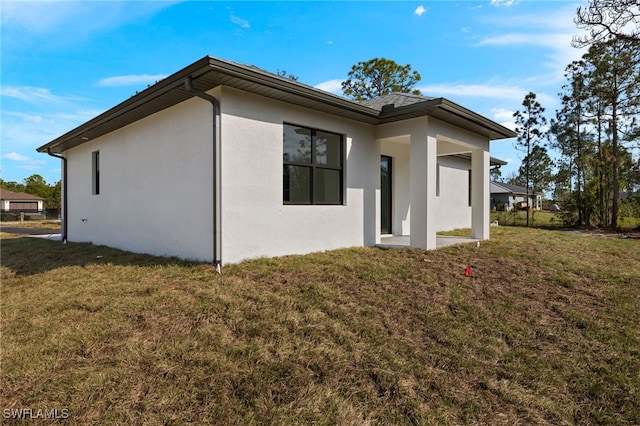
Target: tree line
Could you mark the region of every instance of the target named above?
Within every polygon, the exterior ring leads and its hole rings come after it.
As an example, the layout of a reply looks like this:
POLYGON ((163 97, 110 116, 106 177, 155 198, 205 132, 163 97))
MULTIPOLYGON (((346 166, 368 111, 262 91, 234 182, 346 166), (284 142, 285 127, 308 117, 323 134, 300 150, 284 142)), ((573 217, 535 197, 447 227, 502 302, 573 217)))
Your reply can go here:
POLYGON ((37 196, 44 199, 44 204, 47 209, 59 209, 61 206, 61 195, 62 197, 61 181, 59 181, 54 184, 48 184, 44 178, 37 173, 26 178, 20 183, 13 181, 5 181, 0 178, 0 188, 15 192, 21 192, 37 196))
MULTIPOLYGON (((528 93, 523 100, 522 109, 514 114, 517 135, 516 148, 524 152, 524 159, 518 173, 507 178, 511 183, 526 187, 527 194, 553 192, 553 198, 562 204, 564 220, 568 225, 618 227, 622 208, 626 216, 640 217, 640 158, 633 156, 634 150, 640 150, 640 124, 638 120, 640 109, 640 3, 636 0, 590 0, 588 7, 578 7, 574 21, 577 27, 588 31, 587 35, 574 37, 572 44, 576 47, 590 47, 582 59, 568 64, 565 75, 567 82, 560 93, 561 107, 550 121, 545 116, 545 108, 537 101, 535 92, 528 93), (549 149, 560 155, 557 161, 552 160, 549 149)), ((401 66, 383 57, 355 64, 342 85, 343 93, 352 99, 362 100, 397 92, 420 94, 414 87, 421 77, 410 65, 401 66)), ((500 179, 500 169, 492 169, 492 178, 500 179)), ((527 226, 529 223, 529 211, 527 207, 527 226)))
POLYGON ((564 72, 567 80, 560 94, 561 108, 556 111, 548 126, 543 107, 537 102, 535 93, 527 94, 522 104, 523 109, 514 114, 518 138, 516 146, 526 153, 518 174, 508 179, 513 183, 526 186, 528 191, 540 193, 552 190, 554 198, 562 203, 565 220, 569 225, 618 227, 622 207, 627 216, 640 216, 640 159, 632 153, 640 148, 640 124, 638 120, 640 109, 640 38, 638 28, 640 17, 637 1, 615 1, 592 0, 588 8, 578 8, 576 22, 579 28, 590 29, 589 35, 574 38, 573 44, 577 47, 589 46, 588 52, 579 60, 569 64, 564 72), (559 154, 559 159, 553 162, 546 148, 552 149, 559 154))

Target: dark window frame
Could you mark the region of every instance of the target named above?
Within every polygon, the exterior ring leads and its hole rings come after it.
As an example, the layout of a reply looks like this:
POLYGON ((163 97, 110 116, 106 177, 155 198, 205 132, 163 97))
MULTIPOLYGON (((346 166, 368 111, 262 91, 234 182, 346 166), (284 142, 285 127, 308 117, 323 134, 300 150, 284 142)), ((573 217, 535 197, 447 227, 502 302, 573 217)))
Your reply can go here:
POLYGON ((92 153, 92 195, 100 195, 100 151, 98 150, 93 152, 92 153))
POLYGON ((384 234, 393 234, 393 184, 394 180, 393 176, 394 166, 394 161, 393 157, 386 155, 381 155, 381 163, 385 161, 388 166, 387 175, 387 191, 388 193, 386 199, 387 203, 384 206, 385 197, 383 197, 383 193, 382 178, 381 181, 381 192, 380 196, 381 202, 381 227, 380 232, 384 234), (388 218, 387 219, 388 225, 385 229, 383 220, 384 214, 383 209, 388 210, 387 214, 388 218))
POLYGON ((436 197, 439 197, 440 195, 440 185, 441 181, 440 174, 440 163, 438 162, 436 162, 436 197))
POLYGON ((345 138, 344 134, 334 132, 286 122, 283 125, 283 146, 284 144, 284 130, 286 126, 291 126, 303 129, 309 130, 311 138, 311 162, 285 160, 283 154, 283 205, 344 205, 344 178, 345 138), (288 166, 301 167, 310 169, 309 189, 310 193, 310 201, 289 201, 285 199, 287 194, 286 188, 287 184, 285 177, 288 176, 287 171, 288 166), (331 170, 339 172, 339 193, 337 202, 324 202, 317 200, 316 188, 315 184, 316 174, 317 170, 331 170), (340 160, 338 166, 318 163, 316 156, 316 136, 318 132, 334 135, 339 137, 339 144, 340 160))
POLYGON ((471 207, 472 207, 472 190, 473 192, 472 183, 472 170, 468 170, 468 206, 471 207))

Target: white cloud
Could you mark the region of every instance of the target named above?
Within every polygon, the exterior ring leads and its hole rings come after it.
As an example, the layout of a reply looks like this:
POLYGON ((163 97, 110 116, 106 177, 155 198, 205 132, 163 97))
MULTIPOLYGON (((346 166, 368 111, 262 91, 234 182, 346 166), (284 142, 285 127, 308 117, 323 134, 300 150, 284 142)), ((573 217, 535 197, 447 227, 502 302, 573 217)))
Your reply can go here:
MULTIPOLYGON (((577 49, 571 46, 571 41, 574 33, 566 32, 568 33, 514 33, 501 35, 487 38, 479 42, 476 46, 509 46, 526 45, 543 47, 549 50, 546 56, 546 65, 553 71, 552 80, 558 80, 564 79, 564 70, 568 64, 575 60, 579 60, 586 50, 581 49, 577 49)), ((548 76, 543 77, 548 79, 548 76)))
POLYGON ((444 95, 450 95, 474 97, 482 97, 497 98, 513 100, 522 100, 529 91, 518 86, 507 86, 484 84, 450 84, 445 83, 417 87, 419 90, 427 95, 439 94, 444 95))
POLYGON ((250 25, 248 21, 232 14, 230 17, 230 21, 234 24, 235 24, 241 27, 241 28, 248 29, 250 28, 250 25))
POLYGON ((550 112, 557 104, 557 96, 551 96, 539 90, 530 89, 530 82, 526 80, 501 82, 494 80, 481 84, 443 83, 416 87, 426 96, 441 96, 450 99, 487 116, 492 116, 501 124, 511 129, 515 126, 510 123, 514 120, 509 115, 509 108, 516 109, 520 107, 525 96, 532 90, 536 92, 537 100, 550 112), (500 105, 504 109, 495 109, 500 105))
POLYGON ((48 111, 32 112, 22 112, 2 109, 2 149, 5 153, 2 157, 2 174, 5 179, 19 181, 25 176, 24 171, 32 172, 36 170, 48 181, 56 181, 60 179, 59 162, 45 154, 35 154, 35 149, 56 138, 82 123, 96 116, 103 111, 80 109, 76 105, 70 103, 61 105, 48 111), (33 153, 33 157, 28 156, 33 153))
POLYGON ((478 46, 504 45, 502 46, 517 44, 534 44, 529 35, 525 34, 503 34, 498 36, 490 37, 486 38, 477 43, 477 47, 478 46))
POLYGON ((344 80, 340 79, 334 79, 332 80, 326 81, 318 84, 314 86, 315 88, 329 92, 335 94, 342 95, 342 87, 341 85, 344 80))
POLYGON ((19 154, 15 152, 13 152, 2 155, 2 159, 14 161, 23 162, 31 160, 29 157, 19 154))
POLYGON ((6 110, 2 112, 2 145, 4 149, 19 151, 25 149, 34 149, 54 139, 80 124, 98 115, 101 111, 64 111, 52 113, 29 113, 6 110))
POLYGON ((54 95, 49 89, 36 87, 25 86, 21 87, 9 86, 3 86, 0 90, 0 95, 13 98, 32 103, 38 104, 43 102, 56 103, 67 102, 73 100, 79 100, 80 98, 68 96, 62 96, 54 95))
POLYGON ((491 5, 498 7, 504 6, 505 7, 509 7, 515 4, 516 2, 516 0, 491 0, 491 5))
POLYGON ((158 81, 166 78, 166 75, 158 74, 154 75, 142 74, 134 74, 130 75, 116 76, 104 78, 98 81, 97 85, 100 87, 107 87, 126 86, 137 85, 150 84, 154 84, 158 81))
POLYGON ((511 33, 483 39, 477 44, 478 46, 499 45, 505 46, 512 45, 519 45, 524 44, 535 45, 564 50, 563 48, 570 48, 576 51, 579 49, 572 48, 570 43, 571 41, 572 33, 548 33, 544 34, 536 33, 511 33))
POLYGON ((465 26, 466 27, 461 27, 461 31, 465 33, 467 33, 471 31, 471 27, 465 26))
POLYGON ((20 163, 16 168, 18 169, 31 171, 41 169, 46 162, 47 161, 41 160, 37 160, 27 156, 14 152, 9 153, 5 154, 0 157, 4 160, 14 161, 20 163))
POLYGON ((120 2, 99 2, 57 1, 51 0, 38 2, 24 1, 2 1, 2 8, 1 21, 3 27, 21 28, 32 34, 46 34, 55 32, 64 33, 69 33, 69 28, 74 28, 73 34, 76 38, 78 33, 85 34, 96 30, 116 27, 128 22, 135 21, 142 17, 151 15, 176 3, 171 1, 152 2, 148 1, 130 2, 125 6, 120 2))
POLYGON ((41 33, 46 32, 54 28, 64 21, 71 20, 81 12, 78 10, 81 5, 74 5, 70 3, 59 3, 52 1, 43 1, 36 6, 32 3, 28 2, 3 2, 2 26, 16 26, 24 28, 30 32, 41 33))
POLYGON ((492 108, 491 111, 495 120, 502 121, 508 120, 513 118, 514 111, 509 110, 502 108, 492 108))
POLYGON ((550 75, 539 76, 538 78, 550 82, 564 81, 564 69, 571 62, 579 59, 585 53, 585 49, 577 49, 571 46, 572 37, 579 33, 571 23, 575 14, 575 7, 569 6, 551 15, 547 14, 525 14, 509 16, 510 19, 486 18, 486 22, 493 25, 496 35, 490 35, 479 41, 476 45, 481 47, 506 46, 535 46, 546 49, 546 54, 540 54, 543 61, 551 71, 550 75))
POLYGON ((424 7, 425 6, 420 5, 415 9, 414 13, 419 16, 421 16, 429 10, 424 7))
POLYGON ((515 130, 516 126, 513 115, 514 111, 509 110, 502 108, 492 108, 491 110, 493 117, 493 119, 502 125, 510 129, 511 130, 515 130))

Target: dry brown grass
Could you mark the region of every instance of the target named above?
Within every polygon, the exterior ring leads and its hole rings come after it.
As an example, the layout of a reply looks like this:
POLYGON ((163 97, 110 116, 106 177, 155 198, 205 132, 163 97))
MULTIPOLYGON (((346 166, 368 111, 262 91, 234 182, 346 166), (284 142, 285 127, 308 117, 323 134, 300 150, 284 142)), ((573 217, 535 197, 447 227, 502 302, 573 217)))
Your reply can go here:
POLYGON ((61 226, 61 220, 27 220, 23 222, 17 221, 5 221, 0 223, 0 230, 7 228, 26 228, 33 229, 50 230, 60 232, 61 226))
POLYGON ((0 400, 2 408, 68 408, 70 424, 311 424, 640 424, 640 312, 638 308, 640 275, 640 241, 629 238, 602 238, 549 231, 502 227, 492 230, 494 239, 479 246, 465 245, 432 251, 361 248, 274 259, 259 259, 225 267, 222 275, 215 275, 212 266, 132 254, 102 247, 4 236, 2 250, 2 372, 0 400), (469 264, 474 272, 470 278, 462 273, 469 264))

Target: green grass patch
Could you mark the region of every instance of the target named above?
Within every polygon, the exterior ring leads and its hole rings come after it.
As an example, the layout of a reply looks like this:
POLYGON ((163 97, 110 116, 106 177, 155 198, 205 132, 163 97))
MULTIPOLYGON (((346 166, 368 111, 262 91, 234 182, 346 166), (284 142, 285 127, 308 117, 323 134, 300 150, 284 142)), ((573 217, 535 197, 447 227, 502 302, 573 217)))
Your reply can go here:
MULTIPOLYGON (((531 227, 557 228, 561 228, 564 226, 561 214, 555 212, 543 211, 530 211, 529 221, 531 227)), ((490 216, 491 221, 497 221, 500 225, 517 226, 526 226, 526 210, 513 210, 511 211, 491 211, 490 216)))
POLYGON ((1 408, 68 409, 70 424, 424 424, 640 424, 640 289, 640 240, 525 228, 492 227, 492 241, 430 251, 359 248, 272 259, 258 259, 224 267, 220 276, 211 265, 133 254, 104 247, 3 235, 1 276, 2 374, 0 381, 1 408), (464 267, 472 266, 472 277, 464 276, 464 267))
MULTIPOLYGON (((561 213, 557 212, 543 211, 530 211, 530 227, 553 228, 561 228, 565 227, 561 213)), ((491 210, 490 219, 492 222, 497 221, 500 225, 507 226, 526 226, 526 210, 500 211, 495 211, 491 210)), ((620 216, 618 226, 619 230, 637 230, 640 226, 640 218, 632 217, 620 216)))

